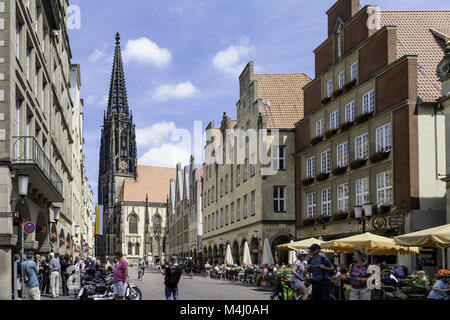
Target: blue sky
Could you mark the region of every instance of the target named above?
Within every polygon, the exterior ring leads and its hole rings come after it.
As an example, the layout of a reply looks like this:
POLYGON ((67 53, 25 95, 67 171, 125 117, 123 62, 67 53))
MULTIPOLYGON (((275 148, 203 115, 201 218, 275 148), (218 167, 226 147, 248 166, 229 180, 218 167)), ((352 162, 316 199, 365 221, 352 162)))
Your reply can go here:
MULTIPOLYGON (((314 77, 314 57, 312 51, 326 38, 327 22, 325 11, 335 4, 334 0, 309 1, 303 0, 88 0, 72 0, 69 4, 79 6, 81 10, 81 28, 69 31, 73 62, 81 65, 82 95, 85 101, 85 150, 87 175, 96 195, 97 183, 99 146, 103 112, 106 108, 116 31, 120 32, 125 65, 129 105, 133 112, 138 136, 138 151, 140 164, 174 166, 177 161, 187 161, 189 153, 182 144, 170 138, 181 129, 193 131, 194 121, 203 121, 203 128, 213 119, 218 125, 225 110, 234 120, 236 114, 235 105, 238 99, 238 75, 248 61, 253 60, 258 73, 304 73, 314 77)), ((361 0, 361 5, 376 4, 383 10, 448 10, 448 0, 383 0, 367 1, 361 0)))

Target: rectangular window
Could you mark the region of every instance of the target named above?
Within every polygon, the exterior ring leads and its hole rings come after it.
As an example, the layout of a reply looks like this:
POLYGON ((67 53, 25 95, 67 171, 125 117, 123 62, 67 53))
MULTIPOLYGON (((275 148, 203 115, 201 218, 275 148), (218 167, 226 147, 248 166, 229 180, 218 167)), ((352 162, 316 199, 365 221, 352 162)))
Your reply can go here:
POLYGON ((19 60, 20 58, 20 40, 21 24, 17 23, 16 24, 16 30, 15 47, 16 56, 19 60))
POLYGON ((316 214, 316 195, 315 193, 311 193, 307 195, 307 217, 310 218, 314 218, 316 214))
POLYGON ((286 187, 282 186, 276 186, 278 187, 274 187, 274 211, 279 213, 286 212, 286 195, 285 191, 286 187))
POLYGON ((343 71, 339 73, 338 78, 339 79, 338 83, 339 89, 342 89, 344 87, 345 83, 345 71, 343 71))
POLYGON ((252 210, 251 215, 254 216, 256 215, 256 195, 255 191, 252 191, 251 195, 252 201, 252 210))
POLYGON ((358 62, 356 62, 351 65, 351 81, 359 79, 358 78, 358 62))
POLYGON ((339 110, 336 111, 330 114, 330 129, 333 130, 337 130, 339 127, 339 110))
POLYGON ((225 208, 225 225, 229 225, 229 209, 228 204, 225 208))
POLYGON ((31 58, 31 48, 27 47, 26 52, 26 77, 29 81, 30 79, 30 74, 31 58))
POLYGON ((359 206, 366 204, 370 202, 369 185, 369 179, 368 177, 356 180, 356 205, 359 206))
POLYGON ((39 68, 35 68, 34 81, 33 80, 34 88, 34 92, 36 98, 38 95, 38 82, 39 72, 39 68))
POLYGON ((361 136, 360 136, 355 139, 355 158, 356 160, 361 159, 367 159, 369 150, 369 143, 368 139, 369 137, 367 133, 361 136))
POLYGON ((391 125, 390 123, 376 129, 376 152, 386 152, 391 151, 392 148, 391 143, 391 125))
POLYGON ((224 225, 224 211, 222 207, 220 210, 220 227, 222 228, 224 225))
POLYGON ((282 171, 286 170, 285 153, 286 149, 284 146, 280 146, 275 152, 274 161, 274 167, 276 171, 282 171))
POLYGON ((246 194, 244 197, 244 218, 245 220, 248 216, 248 197, 246 194))
POLYGON ((331 151, 329 150, 326 151, 321 153, 321 173, 322 173, 326 174, 331 172, 331 151))
POLYGON ((224 182, 222 178, 220 181, 220 196, 223 197, 224 191, 224 182))
POLYGON ((341 184, 343 185, 338 185, 337 190, 338 210, 339 213, 347 213, 349 210, 349 185, 347 184, 341 184))
POLYGON ((246 158, 244 165, 244 182, 248 180, 248 161, 246 158))
POLYGON ((241 182, 241 169, 239 164, 236 169, 237 173, 237 175, 236 173, 237 177, 236 182, 237 186, 239 186, 241 182))
POLYGON ((332 97, 333 89, 333 80, 328 80, 327 85, 327 97, 331 98, 332 97))
POLYGON ((234 202, 232 202, 231 204, 230 217, 230 221, 232 225, 234 222, 234 212, 235 208, 234 206, 234 202))
POLYGON ((321 212, 323 216, 327 216, 331 215, 331 189, 326 189, 321 191, 321 198, 322 212, 321 212))
POLYGON ((363 96, 363 114, 365 114, 373 112, 375 107, 375 91, 373 90, 371 90, 363 96))
POLYGON ((350 123, 354 121, 355 119, 355 101, 353 101, 351 102, 345 106, 345 121, 346 123, 350 123))
POLYGON ((216 229, 220 228, 219 227, 219 221, 220 223, 219 216, 219 211, 216 211, 216 229))
POLYGON ((314 156, 307 159, 307 172, 306 174, 308 179, 315 178, 316 174, 315 170, 316 168, 315 160, 315 156, 314 156))
POLYGON ((253 152, 251 156, 250 171, 250 176, 253 177, 256 173, 256 162, 257 162, 256 158, 256 154, 254 153, 253 152))
POLYGON ((349 152, 348 147, 348 142, 346 142, 337 146, 337 167, 341 168, 343 167, 347 167, 348 165, 348 156, 349 152))
POLYGON ((316 122, 316 137, 322 137, 324 134, 324 119, 322 119, 316 122))
POLYGON ((237 208, 236 206, 237 211, 236 220, 239 221, 240 221, 241 217, 241 200, 239 199, 237 199, 237 208))
POLYGON ((392 171, 387 171, 376 175, 377 193, 377 204, 380 205, 389 205, 393 204, 392 197, 392 171))

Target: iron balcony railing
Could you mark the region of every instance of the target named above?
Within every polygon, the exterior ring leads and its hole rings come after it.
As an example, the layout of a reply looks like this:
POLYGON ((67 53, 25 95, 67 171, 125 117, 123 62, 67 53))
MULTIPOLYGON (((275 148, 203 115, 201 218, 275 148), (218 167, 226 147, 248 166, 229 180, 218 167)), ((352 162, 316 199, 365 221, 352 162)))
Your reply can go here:
POLYGON ((31 136, 21 136, 17 137, 13 137, 13 159, 12 161, 14 165, 36 165, 43 173, 55 188, 59 192, 62 197, 63 193, 63 182, 56 170, 40 145, 36 138, 31 136))

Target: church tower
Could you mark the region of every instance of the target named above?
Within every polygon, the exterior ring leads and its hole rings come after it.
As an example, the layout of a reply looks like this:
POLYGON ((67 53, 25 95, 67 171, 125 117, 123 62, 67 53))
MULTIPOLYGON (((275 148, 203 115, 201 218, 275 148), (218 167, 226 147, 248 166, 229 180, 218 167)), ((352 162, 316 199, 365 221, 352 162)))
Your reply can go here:
MULTIPOLYGON (((113 216, 113 208, 125 179, 137 179, 137 155, 135 129, 133 122, 133 116, 129 109, 121 52, 120 41, 120 36, 117 32, 115 51, 107 109, 104 115, 103 125, 101 135, 98 190, 98 204, 103 205, 104 215, 104 225, 103 232, 104 236, 113 235, 118 233, 119 224, 113 216)), ((109 249, 105 248, 107 252, 114 249, 109 249)))

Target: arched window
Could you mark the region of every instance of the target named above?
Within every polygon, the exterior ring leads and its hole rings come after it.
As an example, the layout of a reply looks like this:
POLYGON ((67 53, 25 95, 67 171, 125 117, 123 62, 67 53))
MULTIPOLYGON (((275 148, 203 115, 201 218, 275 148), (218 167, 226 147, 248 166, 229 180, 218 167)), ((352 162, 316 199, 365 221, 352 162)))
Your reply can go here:
POLYGON ((162 220, 160 216, 157 213, 153 218, 152 220, 153 224, 154 231, 157 233, 161 233, 161 224, 162 220))
POLYGON ((132 256, 133 252, 132 254, 133 249, 133 245, 134 244, 130 243, 128 245, 128 255, 131 256, 132 256))
POLYGON ((135 256, 140 256, 140 245, 141 244, 137 243, 135 245, 135 256))
POLYGON ((138 232, 138 218, 136 214, 132 214, 129 218, 129 233, 132 234, 137 234, 138 232))

